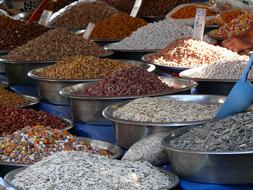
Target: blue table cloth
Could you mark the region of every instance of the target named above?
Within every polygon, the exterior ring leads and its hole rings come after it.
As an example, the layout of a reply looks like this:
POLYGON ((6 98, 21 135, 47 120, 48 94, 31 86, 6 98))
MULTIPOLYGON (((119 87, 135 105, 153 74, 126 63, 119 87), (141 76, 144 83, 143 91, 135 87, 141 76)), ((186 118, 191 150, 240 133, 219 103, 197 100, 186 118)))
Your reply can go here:
MULTIPOLYGON (((75 132, 77 136, 87 137, 91 138, 105 141, 113 143, 115 143, 115 139, 114 130, 112 126, 110 125, 89 125, 81 123, 75 123, 75 132)), ((253 185, 220 185, 206 184, 194 183, 180 179, 179 189, 186 190, 253 190, 253 185)), ((53 105, 47 102, 43 101, 39 104, 39 109, 50 113, 54 115, 62 117, 71 118, 70 109, 66 106, 61 106, 53 105)), ((18 93, 31 95, 35 96, 37 95, 36 88, 33 86, 13 86, 9 88, 18 93)), ((168 170, 172 169, 168 166, 163 167, 168 170)))

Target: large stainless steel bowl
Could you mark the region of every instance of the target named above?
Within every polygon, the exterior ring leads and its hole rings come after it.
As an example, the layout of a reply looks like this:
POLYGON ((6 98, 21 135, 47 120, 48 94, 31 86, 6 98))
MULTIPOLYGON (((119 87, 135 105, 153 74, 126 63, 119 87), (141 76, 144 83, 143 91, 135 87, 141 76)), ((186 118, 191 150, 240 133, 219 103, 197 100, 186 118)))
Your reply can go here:
POLYGON ((162 143, 165 147, 167 151, 168 155, 169 161, 173 169, 181 178, 189 180, 195 182, 205 183, 224 184, 253 184, 253 151, 237 152, 202 152, 185 150, 179 149, 172 147, 169 143, 172 139, 176 138, 192 129, 190 128, 182 128, 173 131, 168 134, 162 141, 162 143))
POLYGON ((87 96, 81 95, 84 88, 90 86, 95 83, 90 82, 69 87, 66 87, 62 90, 60 92, 61 95, 68 98, 70 101, 70 105, 72 116, 75 121, 88 123, 91 124, 111 124, 111 121, 105 119, 102 115, 103 110, 107 107, 113 104, 122 102, 123 101, 143 97, 162 96, 170 94, 175 94, 180 92, 189 90, 197 86, 196 82, 188 80, 184 80, 177 78, 161 78, 168 86, 172 86, 175 88, 168 92, 164 93, 150 94, 138 96, 111 97, 97 97, 87 96))
MULTIPOLYGON (((45 69, 47 69, 47 67, 42 67, 44 68, 35 69, 29 72, 28 75, 31 78, 37 80, 37 90, 39 95, 41 99, 44 99, 53 104, 62 105, 68 105, 68 100, 67 98, 60 95, 59 92, 61 90, 65 87, 74 85, 82 83, 96 81, 100 79, 96 79, 76 80, 69 80, 55 79, 47 77, 42 77, 37 74, 41 72, 45 69)), ((147 71, 152 72, 155 70, 155 66, 151 64, 147 64, 139 61, 121 60, 121 61, 141 67, 145 69, 147 69, 147 71)))
MULTIPOLYGON (((103 116, 109 120, 113 121, 113 125, 115 129, 116 140, 118 145, 126 149, 133 145, 136 142, 150 135, 161 132, 168 132, 176 129, 183 126, 189 126, 206 123, 213 119, 208 120, 177 122, 166 123, 156 122, 147 122, 131 121, 117 118, 113 116, 113 112, 127 104, 129 101, 125 102, 109 106, 103 112, 103 116)), ((168 96, 161 97, 163 98, 176 100, 186 102, 198 103, 203 104, 223 104, 226 97, 222 96, 206 95, 172 95, 168 96)))

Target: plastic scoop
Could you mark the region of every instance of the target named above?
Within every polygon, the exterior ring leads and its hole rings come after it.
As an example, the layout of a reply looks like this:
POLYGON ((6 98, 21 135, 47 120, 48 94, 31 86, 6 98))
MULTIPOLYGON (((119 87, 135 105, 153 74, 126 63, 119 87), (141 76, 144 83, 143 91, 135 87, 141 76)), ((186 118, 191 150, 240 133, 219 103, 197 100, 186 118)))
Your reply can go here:
POLYGON ((239 80, 238 80, 233 88, 229 94, 225 102, 221 108, 219 110, 216 116, 218 118, 224 118, 238 113, 245 112, 250 106, 253 101, 253 85, 247 80, 248 74, 251 69, 253 62, 253 57, 252 55, 248 63, 239 80))

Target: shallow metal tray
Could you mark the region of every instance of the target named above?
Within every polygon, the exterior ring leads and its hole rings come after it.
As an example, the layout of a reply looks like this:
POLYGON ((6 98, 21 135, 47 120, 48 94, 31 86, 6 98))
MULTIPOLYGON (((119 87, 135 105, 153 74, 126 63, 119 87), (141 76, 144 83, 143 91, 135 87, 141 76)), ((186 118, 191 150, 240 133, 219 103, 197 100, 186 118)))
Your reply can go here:
POLYGON ((179 73, 185 70, 190 69, 188 68, 183 67, 167 66, 163 65, 150 62, 151 61, 148 61, 147 57, 150 56, 151 56, 155 53, 150 53, 148 54, 147 54, 142 57, 142 61, 147 62, 145 63, 150 63, 154 65, 158 68, 165 72, 172 73, 179 73))
POLYGON ((28 108, 37 106, 40 102, 40 99, 39 98, 27 95, 22 95, 24 98, 25 99, 28 101, 28 104, 19 106, 21 108, 28 108))
MULTIPOLYGON (((127 149, 131 146, 136 142, 150 135, 161 132, 168 132, 184 126, 190 126, 194 125, 203 124, 211 121, 215 119, 208 120, 177 122, 172 122, 168 123, 160 122, 147 122, 133 121, 121 119, 117 118, 113 116, 113 112, 131 101, 121 103, 114 105, 112 105, 106 108, 103 112, 103 116, 109 120, 113 121, 113 125, 115 129, 116 141, 119 146, 127 149)), ((177 100, 177 101, 197 103, 204 104, 224 104, 226 97, 222 96, 206 95, 170 95, 162 97, 161 98, 177 100)))
POLYGON ((85 87, 90 86, 95 83, 90 82, 73 86, 67 87, 60 91, 61 95, 68 98, 70 101, 70 105, 72 116, 75 121, 88 123, 91 124, 111 124, 111 122, 102 116, 102 111, 107 107, 113 104, 121 102, 125 100, 129 100, 141 97, 163 96, 170 94, 175 94, 180 92, 189 90, 197 86, 197 83, 193 81, 176 78, 162 78, 160 79, 170 86, 173 86, 175 89, 169 92, 164 93, 150 94, 138 96, 133 96, 111 97, 99 97, 85 96, 79 95, 85 87))
POLYGON ((237 152, 205 152, 191 151, 179 149, 170 146, 169 143, 172 139, 176 138, 192 129, 190 128, 183 128, 170 132, 162 141, 162 143, 166 148, 170 163, 173 169, 180 177, 190 181, 203 183, 224 184, 253 184, 253 151, 237 152))
MULTIPOLYGON (((173 189, 179 184, 179 180, 178 176, 174 174, 174 173, 159 169, 159 170, 167 175, 171 181, 171 184, 168 186, 164 187, 161 189, 158 190, 169 190, 173 189)), ((12 180, 15 178, 15 174, 16 175, 26 168, 19 168, 7 174, 4 178, 5 181, 8 186, 15 188, 15 190, 25 190, 20 188, 19 188, 12 184, 12 180)))
MULTIPOLYGON (((120 158, 123 154, 123 150, 119 147, 110 143, 104 141, 96 140, 88 138, 81 137, 77 137, 77 140, 79 140, 87 142, 87 144, 89 144, 94 147, 96 147, 100 149, 104 149, 109 151, 111 153, 111 157, 112 159, 116 159, 120 158)), ((0 177, 3 177, 8 173, 18 168, 28 166, 28 164, 20 164, 4 162, 0 161, 0 177)))
MULTIPOLYGON (((37 80, 37 90, 39 95, 41 99, 44 99, 53 104, 62 105, 68 105, 68 100, 67 98, 60 95, 59 92, 61 90, 65 87, 77 84, 94 81, 95 81, 100 79, 96 79, 76 80, 66 80, 54 79, 47 77, 42 77, 37 74, 37 73, 42 72, 45 68, 46 67, 43 68, 35 69, 29 72, 28 75, 31 78, 37 80)), ((155 70, 155 66, 151 64, 147 64, 142 62, 137 61, 123 60, 119 60, 121 61, 141 67, 148 70, 149 72, 153 72, 155 70)))

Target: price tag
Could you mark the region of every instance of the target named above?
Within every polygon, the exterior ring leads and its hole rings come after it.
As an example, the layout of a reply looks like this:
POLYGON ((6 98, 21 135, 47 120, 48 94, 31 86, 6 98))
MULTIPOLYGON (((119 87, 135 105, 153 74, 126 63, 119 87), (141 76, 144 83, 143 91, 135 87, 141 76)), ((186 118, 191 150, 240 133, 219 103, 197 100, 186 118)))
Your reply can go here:
POLYGON ((193 39, 198 40, 203 40, 203 38, 205 26, 206 9, 197 9, 195 19, 194 28, 193 35, 193 39))
POLYGON ((53 12, 48 10, 44 10, 42 14, 38 23, 38 24, 46 26, 48 23, 52 14, 53 14, 53 12))
POLYGON ((95 26, 95 24, 91 23, 89 23, 83 35, 84 40, 85 39, 89 39, 90 35, 91 35, 93 30, 95 26))
POLYGON ((130 14, 130 16, 135 17, 136 17, 138 13, 142 3, 142 0, 136 0, 133 8, 130 14))

